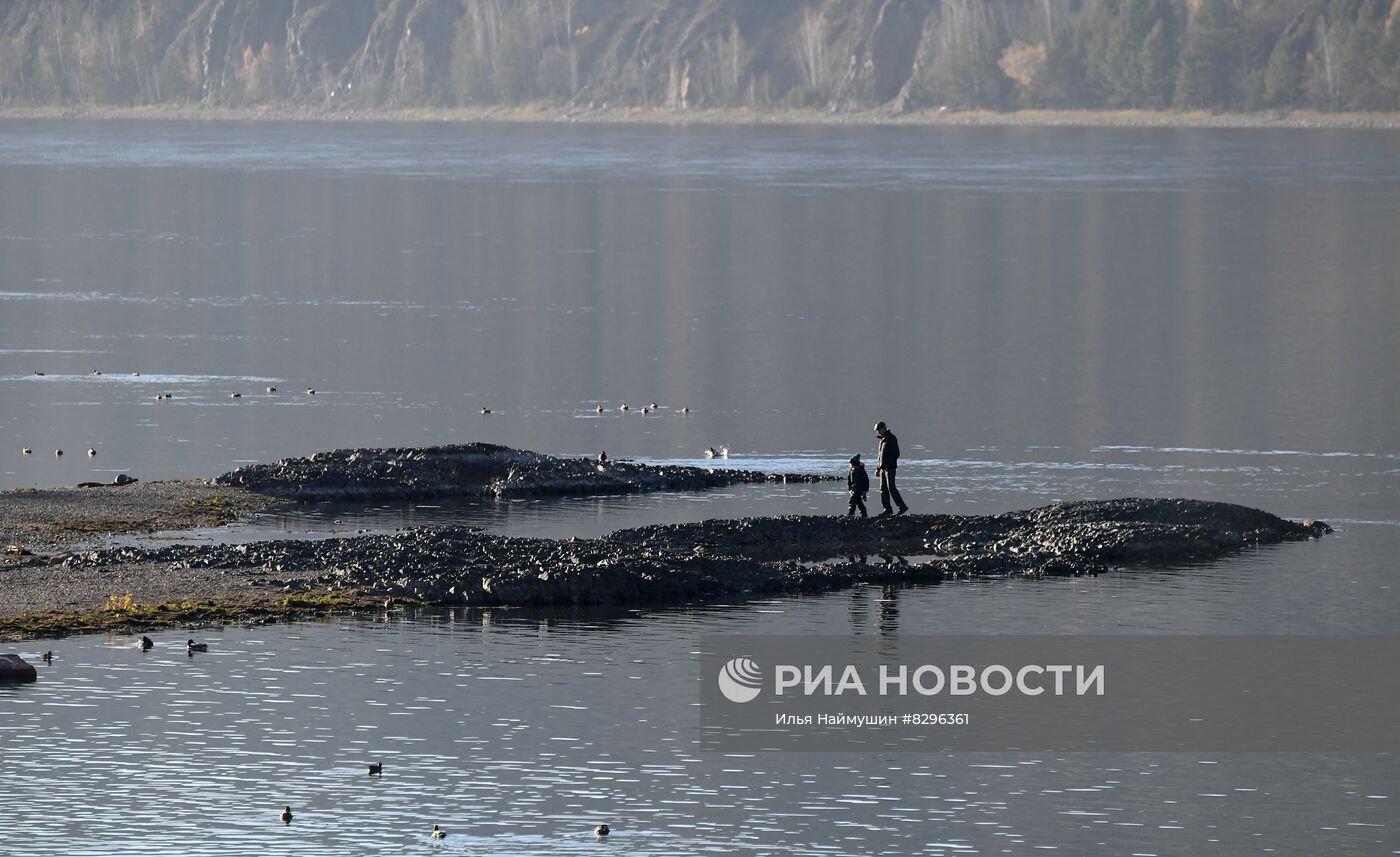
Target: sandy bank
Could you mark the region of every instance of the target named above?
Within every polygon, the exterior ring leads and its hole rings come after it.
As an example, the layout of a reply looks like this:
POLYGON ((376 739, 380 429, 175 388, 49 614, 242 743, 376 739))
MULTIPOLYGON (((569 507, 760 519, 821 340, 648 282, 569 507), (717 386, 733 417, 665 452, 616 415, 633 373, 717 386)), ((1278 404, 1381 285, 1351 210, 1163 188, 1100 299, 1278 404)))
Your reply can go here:
POLYGON ((1311 111, 1267 111, 1225 114, 1201 111, 1099 110, 1028 110, 1001 112, 981 110, 962 111, 916 110, 896 114, 886 110, 831 112, 815 110, 783 110, 761 111, 738 108, 684 111, 658 108, 592 107, 535 104, 509 107, 326 111, 301 108, 234 108, 193 105, 166 105, 155 107, 76 106, 59 107, 0 106, 0 120, 47 119, 225 121, 406 122, 446 122, 577 123, 674 125, 829 126, 978 126, 1297 129, 1310 128, 1400 129, 1400 113, 1326 113, 1311 111))

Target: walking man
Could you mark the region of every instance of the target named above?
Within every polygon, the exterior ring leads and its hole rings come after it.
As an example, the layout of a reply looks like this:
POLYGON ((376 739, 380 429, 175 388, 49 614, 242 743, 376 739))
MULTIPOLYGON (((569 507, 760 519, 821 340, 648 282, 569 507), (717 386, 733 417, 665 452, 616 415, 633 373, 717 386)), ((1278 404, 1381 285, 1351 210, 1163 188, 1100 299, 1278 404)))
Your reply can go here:
POLYGON ((878 464, 876 472, 880 479, 880 495, 883 511, 878 517, 888 516, 894 514, 891 504, 891 498, 899 508, 898 514, 904 514, 909 510, 898 491, 895 483, 898 459, 900 454, 897 438, 888 428, 884 421, 880 421, 873 427, 879 439, 878 464))

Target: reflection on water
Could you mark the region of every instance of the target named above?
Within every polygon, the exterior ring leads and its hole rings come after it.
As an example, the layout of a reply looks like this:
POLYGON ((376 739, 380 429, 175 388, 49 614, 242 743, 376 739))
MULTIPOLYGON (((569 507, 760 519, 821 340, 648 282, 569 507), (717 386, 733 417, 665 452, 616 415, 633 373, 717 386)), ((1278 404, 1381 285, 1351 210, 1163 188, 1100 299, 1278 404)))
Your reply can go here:
MULTIPOLYGON (((285 854, 408 853, 427 847, 432 823, 450 830, 446 853, 597 853, 592 826, 605 820, 615 832, 607 846, 630 853, 898 854, 1027 853, 1050 847, 1073 854, 1294 852, 1296 842, 1313 842, 1317 853, 1376 854, 1395 847, 1397 783, 1393 761, 1385 757, 1036 754, 732 755, 698 752, 694 638, 709 633, 891 633, 977 627, 985 617, 1043 626, 1042 611, 1075 614, 1070 623, 1114 627, 1113 606, 1083 601, 1077 591, 1111 583, 1006 581, 903 590, 868 587, 826 596, 588 621, 437 612, 194 633, 211 644, 209 653, 186 656, 183 630, 157 634, 157 647, 144 655, 122 636, 39 641, 26 648, 57 653, 36 685, 0 689, 0 780, 9 829, 26 831, 24 844, 0 840, 0 853, 19 855, 285 854), (284 803, 297 815, 289 828, 275 820, 284 803), (366 776, 370 761, 383 762, 382 777, 366 776)), ((1208 574, 1249 576, 1249 570, 1227 565, 1208 574)))
POLYGON ((554 453, 693 458, 712 445, 769 457, 802 451, 836 461, 873 449, 872 422, 888 419, 911 458, 959 460, 979 449, 1058 448, 1078 460, 1100 446, 1398 454, 1396 352, 1400 150, 1388 133, 982 129, 551 128, 440 124, 0 123, 0 432, 19 445, 98 449, 97 458, 0 455, 0 486, 70 484, 128 471, 143 478, 198 476, 324 448, 487 440, 554 453))

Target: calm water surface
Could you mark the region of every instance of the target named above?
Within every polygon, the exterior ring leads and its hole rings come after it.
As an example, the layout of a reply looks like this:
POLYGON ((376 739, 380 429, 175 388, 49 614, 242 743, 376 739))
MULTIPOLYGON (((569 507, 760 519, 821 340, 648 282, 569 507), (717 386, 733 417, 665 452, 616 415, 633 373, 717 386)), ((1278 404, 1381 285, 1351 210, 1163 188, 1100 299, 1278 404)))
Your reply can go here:
POLYGON ((1029 446, 1055 450, 1032 460, 1085 460, 1104 447, 1399 454, 1400 358, 1400 135, 1372 132, 966 129, 768 129, 316 124, 1 122, 0 135, 0 431, 37 455, 0 454, 0 486, 64 484, 123 470, 145 478, 200 475, 322 448, 490 440, 549 452, 687 458, 722 443, 741 455, 848 455, 872 448, 871 424, 886 418, 914 458, 1021 457, 1029 446))
MULTIPOLYGON (((36 686, 0 689, 0 854, 695 853, 816 854, 1384 854, 1400 849, 1400 775, 1393 756, 1130 754, 716 755, 697 746, 695 638, 707 633, 1172 632, 1394 631, 1400 622, 1400 383, 1400 137, 1390 133, 979 129, 773 129, 1 122, 0 127, 0 436, 0 487, 65 484, 127 472, 146 478, 197 476, 327 447, 490 440, 555 453, 692 461, 707 446, 729 445, 733 464, 827 472, 872 446, 870 423, 886 418, 902 437, 904 494, 919 511, 988 512, 1086 496, 1171 495, 1235 501, 1338 525, 1337 535, 1193 568, 1123 572, 1074 581, 984 581, 605 617, 537 618, 434 613, 207 632, 211 652, 187 659, 173 630, 144 656, 123 636, 32 642, 21 650, 57 653, 36 686), (588 831, 601 820, 617 831, 602 845, 588 831), (444 845, 427 840, 433 822, 454 832, 444 845), (274 820, 285 802, 299 814, 289 829, 274 820), (372 781, 361 765, 378 758, 387 773, 372 781)), ((289 507, 209 538, 305 537, 449 521, 527 535, 593 535, 642 523, 845 508, 834 484, 560 501, 289 507)))

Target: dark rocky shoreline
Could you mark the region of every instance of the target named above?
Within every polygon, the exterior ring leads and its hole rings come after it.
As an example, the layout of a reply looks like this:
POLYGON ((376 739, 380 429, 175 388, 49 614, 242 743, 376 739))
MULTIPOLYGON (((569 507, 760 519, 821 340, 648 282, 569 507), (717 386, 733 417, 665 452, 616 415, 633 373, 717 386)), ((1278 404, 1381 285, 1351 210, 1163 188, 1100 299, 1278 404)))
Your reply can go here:
POLYGON ((345 449, 239 468, 214 479, 214 485, 234 487, 281 499, 350 501, 423 498, 449 495, 506 498, 593 495, 705 489, 745 483, 830 480, 835 477, 791 474, 774 474, 727 467, 705 468, 675 465, 649 465, 625 461, 598 462, 580 458, 563 458, 486 443, 419 448, 345 449))
POLYGON ((417 528, 391 534, 308 541, 275 540, 241 545, 178 545, 153 549, 119 548, 71 555, 62 561, 72 569, 100 569, 135 564, 184 569, 218 569, 249 585, 289 591, 344 591, 467 606, 615 607, 642 604, 667 604, 841 588, 860 582, 918 583, 981 575, 1066 576, 1101 573, 1111 566, 1160 565, 1215 559, 1253 546, 1308 539, 1329 531, 1324 523, 1293 523, 1243 506, 1190 500, 1120 499, 1069 503, 991 516, 912 515, 874 520, 819 516, 792 516, 710 521, 622 530, 598 539, 511 538, 462 527, 417 528))
POLYGON ((102 535, 216 525, 285 500, 375 501, 436 496, 535 497, 701 489, 752 482, 825 480, 824 476, 558 458, 484 443, 431 448, 342 450, 241 468, 210 481, 140 482, 132 485, 0 492, 0 534, 15 542, 0 559, 0 634, 11 636, 154 621, 168 623, 253 610, 262 615, 298 615, 306 609, 354 609, 388 599, 470 607, 526 607, 605 610, 648 605, 674 605, 836 589, 862 583, 913 584, 976 576, 1068 576, 1096 574, 1114 567, 1155 566, 1211 560, 1253 547, 1316 537, 1331 531, 1325 524, 1289 522, 1268 513, 1231 504, 1178 499, 1117 499, 1077 502, 988 516, 914 515, 870 520, 828 516, 782 516, 638 527, 591 539, 510 538, 459 525, 317 540, 281 539, 244 544, 174 544, 157 547, 102 547, 102 535), (108 616, 113 601, 135 606, 108 616))

